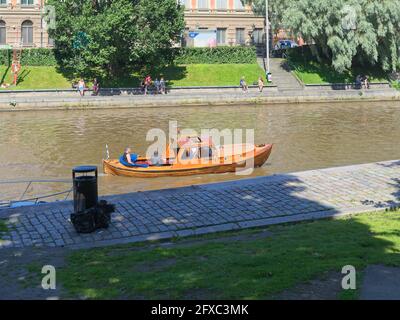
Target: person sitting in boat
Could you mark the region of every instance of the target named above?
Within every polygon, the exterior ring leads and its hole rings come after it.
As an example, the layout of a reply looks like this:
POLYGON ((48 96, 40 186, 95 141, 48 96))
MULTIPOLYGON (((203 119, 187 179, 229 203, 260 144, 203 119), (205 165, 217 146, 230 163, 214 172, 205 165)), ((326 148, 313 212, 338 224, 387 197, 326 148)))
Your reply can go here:
POLYGON ((124 152, 123 159, 126 162, 132 165, 134 165, 136 160, 137 160, 137 156, 135 155, 131 154, 131 148, 127 147, 124 152), (136 158, 134 157, 136 156, 136 158))
POLYGON ((151 166, 162 166, 164 163, 163 159, 160 157, 158 151, 156 150, 151 158, 150 163, 151 166))

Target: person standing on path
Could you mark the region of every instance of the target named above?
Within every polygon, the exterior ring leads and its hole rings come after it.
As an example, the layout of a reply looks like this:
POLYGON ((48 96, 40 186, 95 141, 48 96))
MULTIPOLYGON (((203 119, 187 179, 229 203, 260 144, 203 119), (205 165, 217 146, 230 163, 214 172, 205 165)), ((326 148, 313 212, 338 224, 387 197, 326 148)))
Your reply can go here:
POLYGON ((85 83, 83 79, 81 78, 78 83, 78 90, 80 94, 81 97, 83 97, 85 93, 85 83))
POLYGON ((161 93, 160 82, 157 77, 154 82, 155 87, 156 91, 156 94, 160 94, 161 93))
POLYGON ((264 83, 264 82, 261 76, 260 76, 258 80, 258 86, 260 94, 262 91, 263 93, 264 83))
POLYGON ((247 84, 245 80, 245 77, 243 76, 240 81, 240 86, 242 89, 244 93, 247 93, 248 92, 248 88, 247 84))
POLYGON ((163 76, 162 78, 161 76, 160 83, 160 90, 161 94, 166 94, 166 83, 163 76))
POLYGON ((149 88, 152 82, 150 75, 149 75, 145 78, 144 83, 144 95, 147 95, 148 91, 149 88))
POLYGON ((100 86, 99 82, 98 81, 96 77, 93 81, 93 95, 96 96, 99 94, 100 86))

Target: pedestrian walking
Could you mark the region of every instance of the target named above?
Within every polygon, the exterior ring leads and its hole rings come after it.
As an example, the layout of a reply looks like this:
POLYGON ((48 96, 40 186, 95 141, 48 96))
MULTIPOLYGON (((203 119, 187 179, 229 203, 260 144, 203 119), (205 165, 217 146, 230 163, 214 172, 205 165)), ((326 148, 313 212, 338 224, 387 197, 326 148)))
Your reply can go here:
POLYGON ((264 81, 261 76, 260 76, 258 80, 258 86, 260 94, 262 92, 263 92, 264 85, 264 81))

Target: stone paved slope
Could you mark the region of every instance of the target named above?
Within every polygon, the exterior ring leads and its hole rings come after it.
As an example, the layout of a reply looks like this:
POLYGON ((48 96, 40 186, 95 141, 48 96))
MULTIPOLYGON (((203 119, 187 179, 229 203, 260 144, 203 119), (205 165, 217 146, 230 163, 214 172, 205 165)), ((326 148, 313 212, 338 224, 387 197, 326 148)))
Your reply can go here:
MULTIPOLYGON (((290 71, 286 64, 284 59, 272 58, 270 61, 270 70, 272 77, 273 84, 277 86, 279 91, 299 91, 303 90, 303 87, 290 71)), ((264 68, 264 63, 263 59, 258 58, 258 62, 261 67, 264 68)))

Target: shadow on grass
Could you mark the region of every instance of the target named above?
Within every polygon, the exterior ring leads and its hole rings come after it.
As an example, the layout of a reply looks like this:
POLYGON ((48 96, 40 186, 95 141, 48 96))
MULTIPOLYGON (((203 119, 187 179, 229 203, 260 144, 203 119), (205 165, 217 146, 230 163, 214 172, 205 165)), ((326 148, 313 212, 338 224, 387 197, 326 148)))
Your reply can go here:
POLYGON ((24 69, 18 76, 17 82, 17 86, 24 82, 25 78, 28 77, 31 72, 32 71, 24 69))
POLYGON ((2 76, 0 82, 1 80, 0 84, 6 83, 5 82, 6 78, 10 70, 11 66, 9 65, 8 65, 2 76))
MULTIPOLYGON (((127 72, 114 78, 99 79, 102 88, 139 88, 142 81, 147 74, 140 75, 137 73, 133 73, 127 72)), ((172 65, 164 67, 160 68, 157 68, 150 72, 153 82, 156 78, 160 79, 162 76, 167 82, 172 82, 184 79, 187 74, 187 70, 185 66, 172 65)), ((76 76, 73 75, 72 71, 61 67, 57 67, 57 71, 63 74, 71 83, 75 80, 76 76)), ((89 78, 90 79, 85 78, 85 82, 91 83, 93 79, 89 78)), ((113 94, 118 94, 116 90, 113 94)), ((97 76, 93 76, 94 79, 97 76)))

